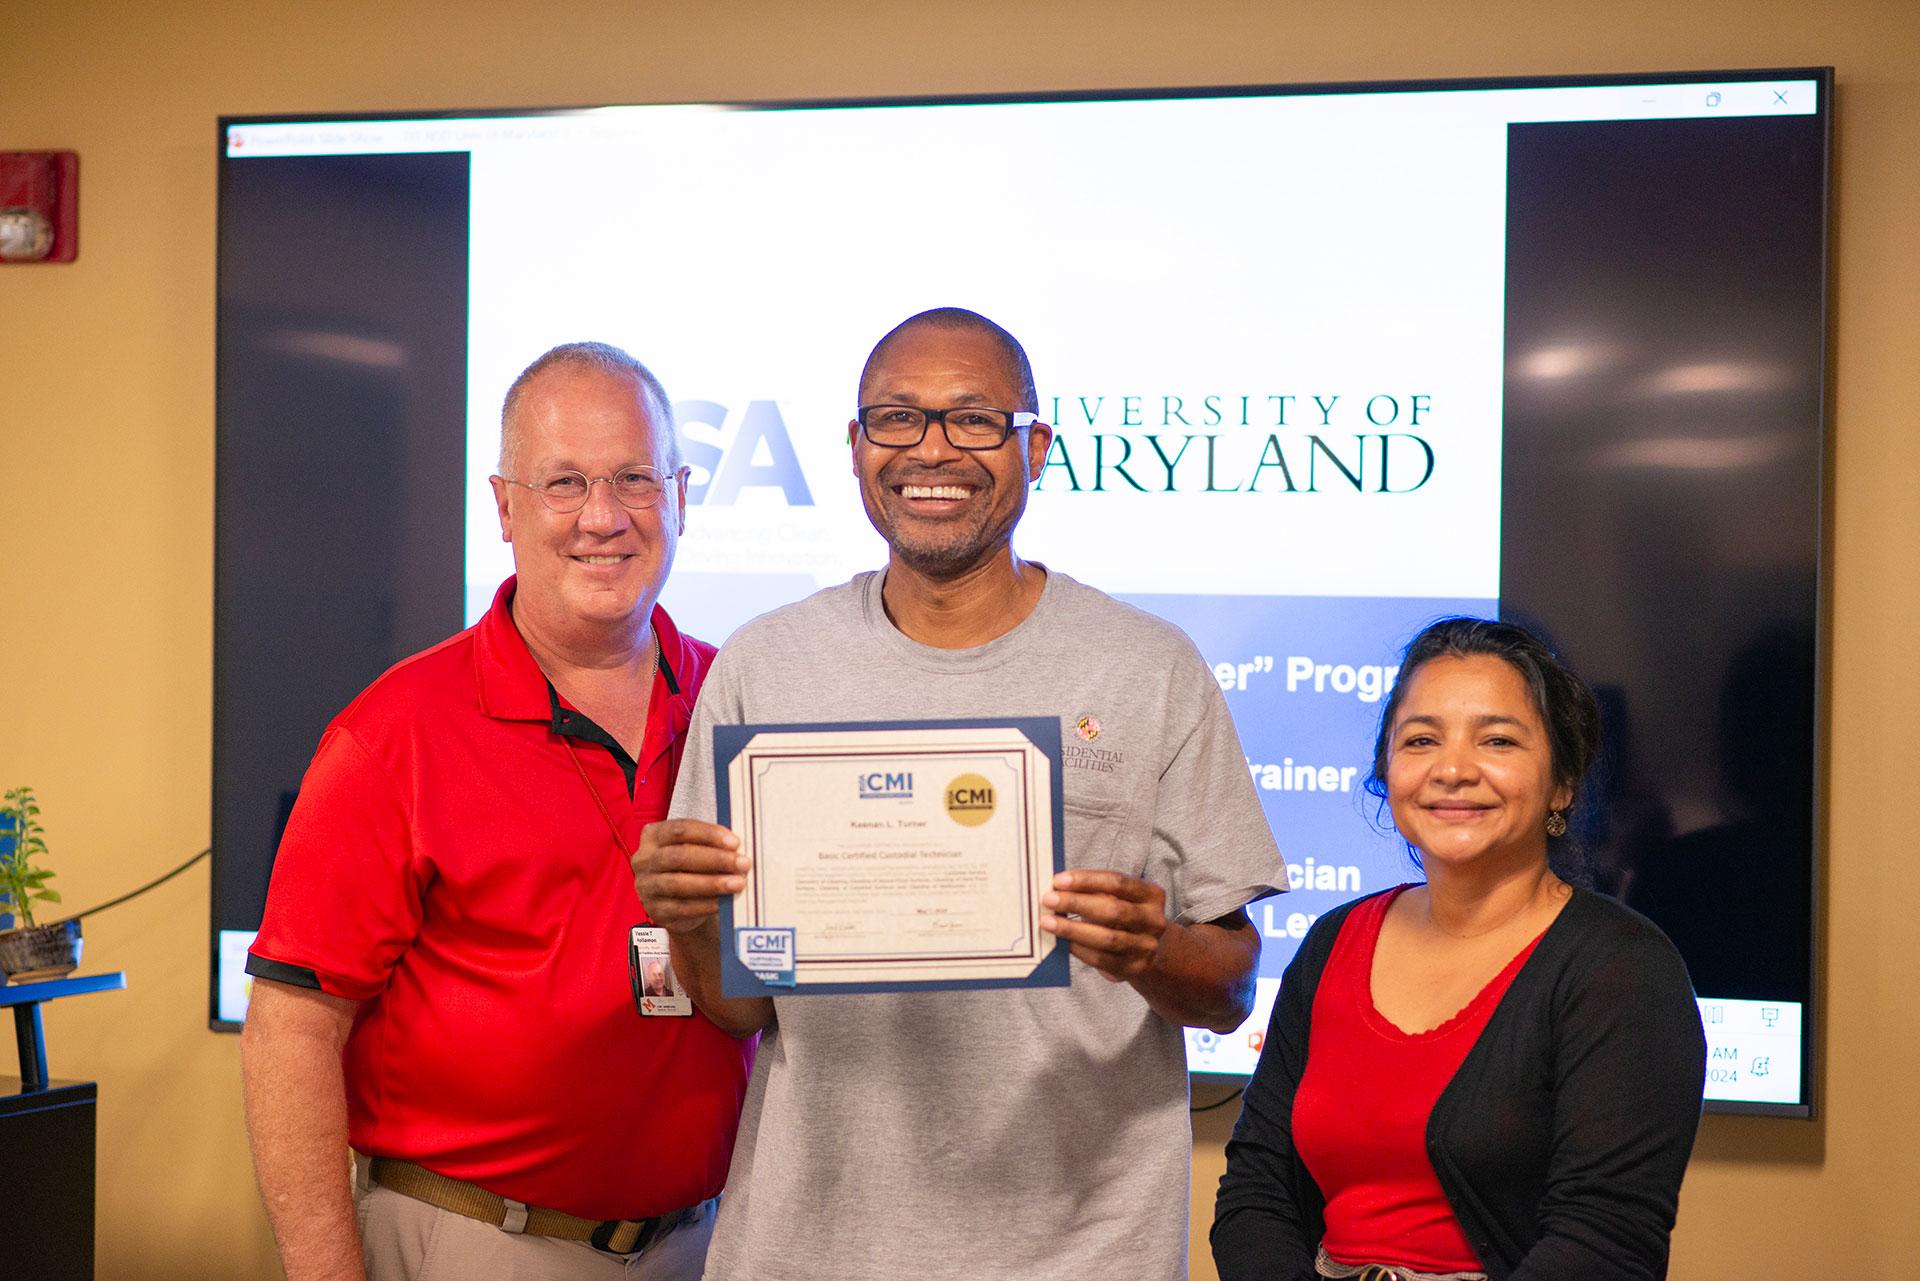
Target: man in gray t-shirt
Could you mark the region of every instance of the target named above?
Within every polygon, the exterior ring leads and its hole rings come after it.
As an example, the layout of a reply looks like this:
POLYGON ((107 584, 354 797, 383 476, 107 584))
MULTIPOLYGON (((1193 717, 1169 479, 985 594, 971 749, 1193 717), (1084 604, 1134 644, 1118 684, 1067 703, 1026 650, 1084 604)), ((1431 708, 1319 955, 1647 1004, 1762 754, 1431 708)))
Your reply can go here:
POLYGON ((891 546, 888 566, 754 621, 733 636, 711 670, 694 718, 669 822, 650 826, 634 861, 637 887, 652 919, 669 930, 674 967, 704 1013, 738 1035, 763 1033, 706 1277, 719 1281, 1185 1277, 1191 1152, 1182 1025, 1231 1030, 1250 1012, 1259 941, 1243 907, 1286 881, 1217 683, 1186 637, 1172 626, 1012 553, 1009 541, 1050 442, 1020 344, 986 318, 951 308, 910 318, 880 341, 862 374, 852 456, 869 516, 891 546), (1071 947, 1071 987, 741 1000, 720 995, 717 899, 741 888, 739 844, 715 819, 712 727, 719 724, 1049 715, 1062 722, 1067 871, 1056 878, 1042 923, 1071 947))

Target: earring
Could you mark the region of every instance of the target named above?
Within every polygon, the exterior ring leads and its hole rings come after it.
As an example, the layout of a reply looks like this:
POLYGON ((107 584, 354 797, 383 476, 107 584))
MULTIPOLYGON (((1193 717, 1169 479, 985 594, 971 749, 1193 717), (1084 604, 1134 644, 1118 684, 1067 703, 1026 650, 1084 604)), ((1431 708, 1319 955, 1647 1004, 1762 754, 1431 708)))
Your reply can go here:
POLYGON ((1567 821, 1562 812, 1556 810, 1550 812, 1545 821, 1545 830, 1550 837, 1560 837, 1565 835, 1568 829, 1567 821))

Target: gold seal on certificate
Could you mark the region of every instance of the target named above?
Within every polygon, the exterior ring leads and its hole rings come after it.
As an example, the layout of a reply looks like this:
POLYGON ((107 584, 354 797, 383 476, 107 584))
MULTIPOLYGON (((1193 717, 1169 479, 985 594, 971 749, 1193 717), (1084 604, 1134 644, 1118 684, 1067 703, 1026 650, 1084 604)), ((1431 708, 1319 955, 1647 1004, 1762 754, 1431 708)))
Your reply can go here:
POLYGON ((821 726, 727 726, 714 731, 720 819, 739 835, 751 863, 742 892, 722 903, 723 989, 730 996, 967 987, 1065 985, 1067 950, 1040 927, 1040 899, 1063 864, 1059 795, 1060 737, 1057 719, 893 722, 821 726))

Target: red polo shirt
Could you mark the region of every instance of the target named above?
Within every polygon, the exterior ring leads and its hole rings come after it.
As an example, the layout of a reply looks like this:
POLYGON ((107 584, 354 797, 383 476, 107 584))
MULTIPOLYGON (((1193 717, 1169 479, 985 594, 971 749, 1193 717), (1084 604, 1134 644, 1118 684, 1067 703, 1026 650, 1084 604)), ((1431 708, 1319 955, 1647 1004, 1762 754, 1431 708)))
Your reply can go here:
POLYGON ((362 1153, 403 1158, 522 1202, 596 1219, 642 1218, 700 1202, 723 1187, 753 1050, 701 1017, 643 1018, 636 1009, 629 969, 629 930, 645 920, 627 859, 645 824, 665 817, 696 695, 715 650, 680 634, 662 609, 651 615, 662 655, 630 794, 626 767, 605 746, 573 736, 582 717, 558 702, 512 621, 510 578, 478 625, 391 668, 331 722, 306 775, 275 862, 262 928, 250 952, 248 972, 362 1001, 344 1054, 350 1143, 362 1153))

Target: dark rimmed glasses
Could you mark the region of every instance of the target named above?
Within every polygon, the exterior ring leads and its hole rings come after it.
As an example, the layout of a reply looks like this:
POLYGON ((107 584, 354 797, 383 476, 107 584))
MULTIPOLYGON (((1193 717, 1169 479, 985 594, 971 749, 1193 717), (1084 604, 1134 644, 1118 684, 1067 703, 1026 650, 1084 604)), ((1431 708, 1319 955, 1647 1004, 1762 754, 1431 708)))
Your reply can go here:
POLYGON ((504 482, 534 491, 551 511, 563 513, 577 512, 585 506, 594 484, 607 482, 619 504, 630 510, 644 510, 659 504, 667 487, 680 473, 662 473, 651 467, 637 465, 621 469, 610 476, 590 477, 576 470, 560 470, 526 481, 500 476, 504 482))
POLYGON ((1033 425, 1039 417, 1035 413, 976 406, 929 409, 917 406, 879 404, 858 407, 858 422, 862 432, 872 444, 887 448, 910 448, 921 444, 931 422, 939 422, 947 439, 957 450, 986 451, 1001 447, 1013 431, 1033 425))

